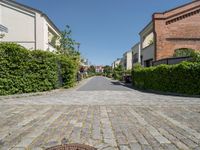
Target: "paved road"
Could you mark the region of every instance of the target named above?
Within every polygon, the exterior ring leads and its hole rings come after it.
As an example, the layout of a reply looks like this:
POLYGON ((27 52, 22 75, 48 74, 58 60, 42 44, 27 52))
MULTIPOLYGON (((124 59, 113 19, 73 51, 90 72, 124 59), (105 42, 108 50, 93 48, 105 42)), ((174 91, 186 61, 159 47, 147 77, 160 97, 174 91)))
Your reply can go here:
POLYGON ((105 90, 110 91, 130 91, 131 89, 127 87, 120 83, 120 82, 109 79, 105 77, 95 77, 93 78, 85 85, 79 88, 78 91, 107 91, 105 90))
POLYGON ((34 149, 38 150, 59 144, 63 138, 67 139, 69 143, 84 143, 96 147, 100 150, 153 150, 178 150, 176 149, 187 150, 191 149, 200 150, 200 98, 180 97, 154 94, 150 93, 145 93, 128 88, 112 80, 100 77, 96 77, 87 80, 78 87, 74 89, 66 90, 62 90, 42 95, 18 98, 10 98, 4 99, 0 98, 0 149, 5 150, 11 149, 16 150, 34 149))

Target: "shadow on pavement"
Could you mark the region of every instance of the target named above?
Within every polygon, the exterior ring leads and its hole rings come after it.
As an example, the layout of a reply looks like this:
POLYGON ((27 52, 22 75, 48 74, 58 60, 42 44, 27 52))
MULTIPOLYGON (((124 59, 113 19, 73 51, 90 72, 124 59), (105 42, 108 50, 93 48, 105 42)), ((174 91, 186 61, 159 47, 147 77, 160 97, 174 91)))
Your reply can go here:
POLYGON ((126 83, 118 81, 112 81, 111 83, 114 85, 118 86, 122 86, 132 89, 134 89, 131 83, 126 83))

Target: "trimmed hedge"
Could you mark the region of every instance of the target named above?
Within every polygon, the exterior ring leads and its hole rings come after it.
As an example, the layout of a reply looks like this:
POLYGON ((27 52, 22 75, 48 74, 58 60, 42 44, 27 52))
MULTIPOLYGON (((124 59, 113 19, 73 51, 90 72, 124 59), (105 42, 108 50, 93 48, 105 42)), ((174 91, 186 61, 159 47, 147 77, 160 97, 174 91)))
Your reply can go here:
POLYGON ((64 86, 66 88, 68 88, 74 86, 74 84, 77 80, 77 77, 78 65, 79 67, 78 63, 75 58, 69 59, 68 57, 61 55, 57 57, 59 58, 60 70, 61 70, 60 73, 62 80, 63 84, 61 85, 64 86))
POLYGON ((39 50, 30 51, 19 45, 12 43, 0 43, 0 95, 4 95, 20 93, 24 93, 44 91, 55 89, 61 86, 68 87, 73 86, 76 80, 77 65, 76 61, 71 58, 65 56, 61 56, 50 52, 39 50))
POLYGON ((133 84, 137 87, 144 89, 150 89, 159 91, 170 92, 186 94, 193 95, 200 95, 200 63, 194 62, 182 62, 182 63, 174 65, 161 65, 154 67, 144 68, 140 67, 132 71, 133 84))

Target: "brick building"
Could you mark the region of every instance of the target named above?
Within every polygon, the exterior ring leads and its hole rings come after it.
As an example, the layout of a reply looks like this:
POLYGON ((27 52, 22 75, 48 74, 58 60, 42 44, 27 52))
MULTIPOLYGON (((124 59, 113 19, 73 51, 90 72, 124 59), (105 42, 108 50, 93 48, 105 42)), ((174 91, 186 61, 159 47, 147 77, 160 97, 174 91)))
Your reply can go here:
POLYGON ((172 9, 163 13, 154 13, 152 17, 152 21, 140 32, 141 48, 141 60, 143 65, 146 66, 150 66, 153 60, 154 61, 173 56, 175 50, 181 48, 191 48, 196 50, 200 50, 200 0, 196 0, 196 1, 191 2, 182 6, 172 9))

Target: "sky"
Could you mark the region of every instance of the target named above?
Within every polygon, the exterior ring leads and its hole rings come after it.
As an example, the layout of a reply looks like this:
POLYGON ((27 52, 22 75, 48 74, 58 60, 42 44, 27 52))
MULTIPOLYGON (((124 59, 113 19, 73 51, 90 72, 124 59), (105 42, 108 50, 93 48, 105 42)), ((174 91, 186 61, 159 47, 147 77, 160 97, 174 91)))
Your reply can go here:
POLYGON ((81 43, 80 50, 81 54, 86 58, 94 65, 110 65, 116 59, 122 57, 123 53, 131 49, 131 47, 139 41, 139 37, 138 33, 149 23, 154 12, 163 12, 173 8, 184 4, 193 1, 191 0, 16 0, 16 1, 40 10, 49 16, 49 17, 61 31, 65 28, 66 24, 70 26, 72 30, 72 36, 74 40, 81 43))

